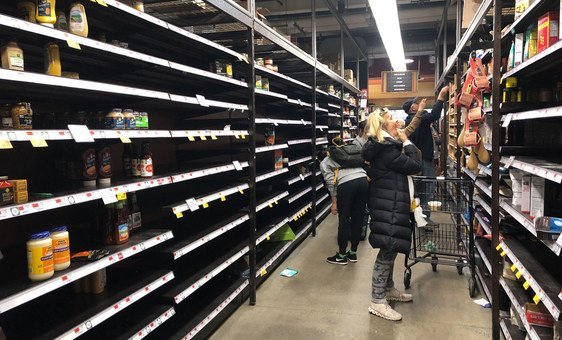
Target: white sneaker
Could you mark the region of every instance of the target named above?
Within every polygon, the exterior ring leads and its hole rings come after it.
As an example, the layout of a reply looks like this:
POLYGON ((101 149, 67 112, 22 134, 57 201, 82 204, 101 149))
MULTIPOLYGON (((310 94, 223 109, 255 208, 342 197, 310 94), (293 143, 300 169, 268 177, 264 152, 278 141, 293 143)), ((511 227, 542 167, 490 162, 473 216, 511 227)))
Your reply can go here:
POLYGON ((386 297, 387 301, 410 302, 414 299, 413 298, 412 294, 403 293, 396 289, 397 288, 393 288, 386 293, 386 297))
POLYGON ((394 310, 387 302, 383 303, 377 303, 371 302, 371 303, 368 309, 370 313, 390 321, 398 321, 402 319, 402 315, 394 310))

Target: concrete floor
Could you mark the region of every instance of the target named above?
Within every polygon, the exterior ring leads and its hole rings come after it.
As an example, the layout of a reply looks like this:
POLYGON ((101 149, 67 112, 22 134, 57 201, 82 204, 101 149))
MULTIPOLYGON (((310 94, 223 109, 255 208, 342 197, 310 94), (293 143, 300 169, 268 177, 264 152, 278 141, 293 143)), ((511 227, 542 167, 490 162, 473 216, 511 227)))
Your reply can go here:
MULTIPOLYGON (((437 273, 432 272, 430 264, 421 263, 414 266, 410 291, 414 296, 414 303, 396 303, 395 309, 404 315, 401 322, 387 321, 369 314, 367 310, 370 300, 371 279, 372 269, 377 251, 371 248, 367 241, 361 243, 358 252, 359 262, 345 266, 332 265, 325 262, 325 258, 336 253, 337 217, 331 215, 319 226, 317 238, 309 237, 286 259, 258 290, 256 306, 243 305, 217 330, 212 339, 399 339, 491 339, 491 310, 476 305, 468 295, 467 274, 459 276, 455 267, 439 266, 437 273), (298 269, 299 273, 292 278, 279 277, 279 273, 286 267, 298 269)), ((399 256, 396 262, 394 277, 397 289, 403 289, 404 256, 399 256)))

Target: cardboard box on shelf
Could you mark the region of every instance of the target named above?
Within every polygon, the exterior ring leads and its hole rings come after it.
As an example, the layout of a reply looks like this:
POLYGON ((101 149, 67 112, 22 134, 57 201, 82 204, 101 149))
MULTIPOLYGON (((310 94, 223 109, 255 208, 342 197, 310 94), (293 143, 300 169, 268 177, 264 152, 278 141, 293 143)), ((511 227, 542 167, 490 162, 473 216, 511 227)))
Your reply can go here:
POLYGON ((533 1, 527 0, 516 0, 515 3, 515 12, 514 19, 516 19, 522 15, 528 8, 533 1))
POLYGON ((538 53, 542 52, 555 43, 559 40, 559 27, 558 22, 559 16, 558 12, 548 12, 539 18, 538 23, 538 40, 537 47, 538 53))
POLYGON ((531 175, 524 174, 522 177, 521 190, 521 196, 520 200, 521 204, 521 211, 524 213, 528 213, 530 212, 531 190, 531 175))
POLYGON ((279 170, 283 168, 283 150, 274 150, 274 168, 275 170, 279 170))
POLYGON ((538 326, 552 328, 554 321, 550 313, 546 307, 541 303, 537 305, 533 303, 525 303, 525 316, 529 324, 534 326, 538 326))
POLYGON ((544 200, 545 194, 545 179, 541 177, 536 176, 532 176, 531 181, 531 185, 530 216, 532 217, 537 216, 537 213, 544 214, 545 210, 544 200))
POLYGON ((26 179, 13 179, 15 180, 10 180, 8 181, 12 184, 14 191, 15 192, 23 192, 23 191, 27 192, 28 188, 26 179))
POLYGON ((514 62, 514 66, 517 66, 523 62, 524 41, 524 38, 525 34, 523 33, 517 33, 515 36, 515 47, 514 62))
POLYGON ((517 206, 521 205, 522 187, 522 182, 523 172, 520 170, 511 168, 509 172, 509 174, 511 181, 511 187, 513 195, 512 196, 512 204, 513 206, 517 206))

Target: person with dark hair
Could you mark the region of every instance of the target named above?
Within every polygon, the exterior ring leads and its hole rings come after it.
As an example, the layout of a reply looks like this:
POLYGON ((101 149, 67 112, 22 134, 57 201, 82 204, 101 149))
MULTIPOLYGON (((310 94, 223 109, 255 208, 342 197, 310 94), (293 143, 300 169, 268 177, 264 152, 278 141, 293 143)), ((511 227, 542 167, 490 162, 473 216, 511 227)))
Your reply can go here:
MULTIPOLYGON (((444 86, 440 91, 435 104, 430 112, 424 111, 421 118, 421 122, 418 128, 410 135, 410 139, 415 146, 421 151, 423 167, 422 168, 422 176, 435 177, 436 173, 434 161, 434 143, 433 134, 431 128, 431 124, 440 118, 444 103, 449 90, 448 86, 444 86)), ((403 109, 408 115, 405 122, 407 127, 411 123, 419 109, 418 98, 413 98, 403 103, 403 109)), ((430 187, 422 188, 422 192, 419 194, 422 205, 425 205, 429 199, 428 196, 433 189, 430 187)), ((429 217, 429 211, 424 212, 429 217)))

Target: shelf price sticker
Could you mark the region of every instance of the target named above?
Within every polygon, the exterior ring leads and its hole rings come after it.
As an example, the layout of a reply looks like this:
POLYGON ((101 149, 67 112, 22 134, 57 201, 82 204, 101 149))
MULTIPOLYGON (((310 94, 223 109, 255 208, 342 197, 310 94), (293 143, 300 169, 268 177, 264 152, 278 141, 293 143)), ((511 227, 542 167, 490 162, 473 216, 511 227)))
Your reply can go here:
POLYGON ((501 243, 500 245, 499 243, 496 247, 496 250, 499 251, 502 249, 501 243))
POLYGON ((204 209, 208 208, 209 206, 210 205, 206 202, 202 202, 204 203, 202 205, 204 209))
POLYGON ((67 40, 67 45, 71 48, 79 50, 81 50, 81 48, 80 44, 72 40, 67 40))
POLYGON ((240 188, 239 187, 239 192, 240 194, 244 194, 244 190, 240 188))
POLYGON ((120 193, 116 194, 116 196, 117 200, 125 200, 127 199, 127 195, 124 191, 123 193, 120 193))
POLYGON ((511 269, 512 272, 516 272, 515 271, 517 267, 517 265, 515 264, 513 264, 510 269, 511 269))
POLYGON ((517 279, 520 279, 522 275, 522 274, 519 270, 515 275, 517 279))
POLYGON ((109 6, 104 2, 106 1, 100 0, 96 0, 97 3, 102 6, 107 7, 109 6))
POLYGON ((174 215, 176 215, 177 219, 183 218, 183 213, 182 212, 178 212, 174 215))
POLYGON ((232 162, 237 172, 238 171, 242 171, 243 169, 239 161, 234 161, 232 162))
POLYGON ((30 139, 30 141, 33 147, 40 148, 44 147, 48 147, 48 146, 47 142, 43 139, 30 139))
POLYGON ((217 140, 218 139, 216 135, 212 133, 211 135, 211 139, 213 140, 217 140))
POLYGON ((197 100, 200 106, 205 107, 209 107, 209 105, 205 97, 197 94, 196 97, 197 100))
POLYGON ((186 200, 189 210, 193 212, 199 209, 199 205, 198 204, 194 198, 193 198, 186 200))
POLYGON ((195 137, 193 135, 189 134, 188 133, 187 137, 189 141, 193 142, 195 141, 195 137))
POLYGON ((221 198, 220 198, 222 202, 226 201, 226 197, 225 196, 221 196, 221 198))
POLYGON ((504 257, 506 255, 506 251, 505 250, 501 252, 500 255, 502 257, 504 257))
POLYGON ((267 271, 266 268, 263 268, 260 272, 260 276, 264 276, 267 275, 267 271))
POLYGON ((90 131, 86 125, 68 125, 68 128, 74 140, 78 143, 90 142, 94 142, 94 139, 91 134, 90 131))
POLYGON ((534 295, 533 299, 534 302, 537 306, 540 301, 541 301, 541 297, 537 294, 535 294, 535 297, 534 295))
POLYGON ((116 196, 117 195, 110 195, 102 197, 103 204, 104 203, 106 205, 117 202, 118 200, 116 196))
POLYGON ((527 281, 525 281, 523 285, 524 289, 527 290, 529 289, 530 285, 531 284, 527 281))
POLYGON ((12 149, 13 147, 13 146, 9 140, 0 140, 0 149, 12 149))
POLYGON ((126 144, 131 143, 131 139, 127 136, 121 136, 120 139, 122 143, 126 144))

